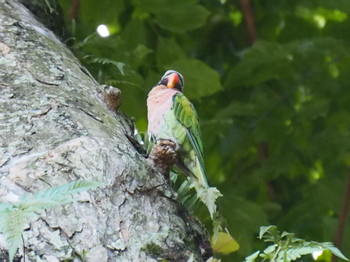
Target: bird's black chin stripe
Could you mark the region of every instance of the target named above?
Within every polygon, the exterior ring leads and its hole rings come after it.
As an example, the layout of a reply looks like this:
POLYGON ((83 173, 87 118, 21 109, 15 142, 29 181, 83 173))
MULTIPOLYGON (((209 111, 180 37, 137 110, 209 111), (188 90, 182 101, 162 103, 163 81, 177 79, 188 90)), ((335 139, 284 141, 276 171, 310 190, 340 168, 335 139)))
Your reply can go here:
POLYGON ((165 85, 166 87, 168 80, 169 79, 163 78, 162 78, 158 83, 157 85, 165 85))
POLYGON ((175 89, 181 92, 182 92, 182 85, 180 84, 176 84, 174 88, 175 89))

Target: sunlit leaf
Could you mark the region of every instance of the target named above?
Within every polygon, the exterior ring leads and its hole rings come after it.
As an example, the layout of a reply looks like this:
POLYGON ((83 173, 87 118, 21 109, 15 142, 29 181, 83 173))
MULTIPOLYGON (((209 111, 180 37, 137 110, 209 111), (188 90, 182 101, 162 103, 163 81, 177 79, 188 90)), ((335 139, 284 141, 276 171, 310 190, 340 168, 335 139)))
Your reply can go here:
POLYGON ((260 253, 260 251, 257 251, 247 257, 245 258, 244 262, 254 262, 259 255, 260 253))
POLYGON ((219 232, 219 233, 215 241, 212 237, 211 242, 211 244, 213 249, 215 253, 229 254, 238 250, 239 249, 239 245, 237 241, 231 236, 228 233, 224 232, 219 232))
POLYGON ((348 261, 350 260, 346 257, 344 255, 340 250, 331 243, 329 243, 324 245, 326 249, 328 249, 331 253, 340 258, 344 260, 348 261))

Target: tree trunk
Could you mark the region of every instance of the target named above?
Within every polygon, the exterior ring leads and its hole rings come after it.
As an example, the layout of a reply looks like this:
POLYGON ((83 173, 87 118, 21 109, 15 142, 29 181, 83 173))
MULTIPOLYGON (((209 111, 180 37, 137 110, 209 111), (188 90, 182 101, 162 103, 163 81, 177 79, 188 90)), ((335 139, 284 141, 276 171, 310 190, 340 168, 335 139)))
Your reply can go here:
MULTIPOLYGON (((0 183, 0 202, 14 202, 25 193, 32 193, 45 188, 62 185, 78 179, 106 182, 106 186, 78 194, 77 202, 43 211, 38 219, 31 221, 23 235, 24 246, 18 250, 17 259, 23 261, 37 261, 159 261, 163 259, 170 261, 186 261, 192 256, 194 261, 203 261, 212 255, 205 231, 198 222, 187 214, 176 201, 176 195, 165 176, 160 173, 150 161, 137 151, 127 138, 133 132, 128 120, 120 114, 113 113, 101 99, 98 92, 101 88, 88 72, 54 34, 37 21, 26 8, 16 1, 0 0, 0 183)), ((1 261, 6 261, 6 243, 0 233, 1 261)), ((124 103, 129 98, 124 97, 124 103)))

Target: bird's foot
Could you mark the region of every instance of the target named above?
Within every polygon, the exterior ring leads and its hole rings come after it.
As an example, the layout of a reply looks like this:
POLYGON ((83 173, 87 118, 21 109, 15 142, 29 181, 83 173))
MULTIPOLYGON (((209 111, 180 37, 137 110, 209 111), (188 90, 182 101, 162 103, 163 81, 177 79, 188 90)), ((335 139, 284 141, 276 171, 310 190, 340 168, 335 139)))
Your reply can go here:
POLYGON ((150 153, 148 158, 152 163, 153 166, 160 172, 166 176, 169 176, 169 171, 172 166, 178 161, 178 151, 179 147, 177 143, 171 140, 167 139, 162 139, 158 141, 158 142, 152 149, 151 153, 150 153))

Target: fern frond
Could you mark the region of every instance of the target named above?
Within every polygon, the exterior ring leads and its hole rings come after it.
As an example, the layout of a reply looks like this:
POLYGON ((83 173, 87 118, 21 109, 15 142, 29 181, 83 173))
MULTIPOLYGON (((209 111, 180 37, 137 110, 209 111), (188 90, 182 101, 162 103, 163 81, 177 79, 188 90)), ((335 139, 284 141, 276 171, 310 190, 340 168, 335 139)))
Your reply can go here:
POLYGON ((0 230, 3 234, 7 244, 8 244, 10 261, 12 261, 17 250, 21 243, 21 235, 27 224, 34 217, 42 210, 48 208, 69 203, 75 201, 72 197, 73 194, 104 185, 104 183, 87 181, 82 180, 78 180, 65 185, 56 187, 55 187, 40 191, 32 195, 31 194, 27 194, 22 197, 19 202, 14 204, 4 203, 0 203, 0 230))
POLYGON ((90 56, 85 56, 84 59, 90 59, 90 62, 93 63, 104 65, 109 64, 115 66, 123 76, 125 75, 124 70, 125 63, 120 62, 107 58, 100 57, 96 57, 89 55, 90 56))
POLYGON ((215 187, 206 187, 197 181, 193 179, 191 181, 191 188, 195 188, 197 193, 197 197, 201 200, 201 202, 205 204, 210 214, 212 221, 217 210, 216 201, 217 198, 222 196, 221 192, 215 187))
POLYGON ((180 186, 177 191, 178 196, 178 200, 179 198, 180 202, 182 202, 181 200, 185 197, 189 195, 189 191, 191 190, 190 186, 190 182, 188 180, 184 180, 180 186))
POLYGON ((3 234, 9 249, 9 255, 10 261, 12 261, 17 249, 21 243, 21 235, 23 231, 26 227, 27 219, 36 214, 19 209, 14 206, 7 208, 1 213, 0 218, 0 230, 3 234))
MULTIPOLYGON (((73 46, 73 49, 77 50, 82 48, 84 46, 90 42, 91 42, 92 39, 97 36, 96 32, 95 32, 91 34, 86 37, 81 41, 77 43, 73 46)), ((74 24, 73 26, 75 26, 74 24)))
POLYGON ((31 212, 38 212, 46 208, 52 207, 69 203, 73 201, 72 195, 87 190, 103 185, 103 183, 81 180, 77 180, 65 185, 51 188, 44 190, 38 192, 33 195, 27 194, 23 196, 18 204, 19 209, 27 210, 31 212))
POLYGON ((257 251, 247 257, 245 258, 244 262, 255 262, 258 257, 260 253, 260 251, 257 251))
POLYGON ((332 243, 328 242, 323 242, 323 243, 312 241, 308 241, 298 238, 292 233, 284 232, 281 234, 276 226, 272 225, 260 228, 259 238, 264 240, 266 242, 272 242, 273 244, 269 246, 262 252, 258 251, 249 256, 245 260, 245 262, 252 262, 259 261, 259 257, 265 260, 273 262, 289 262, 298 259, 302 256, 311 254, 316 251, 321 251, 328 250, 335 255, 345 260, 348 260, 341 252, 338 248, 335 247, 332 243))

